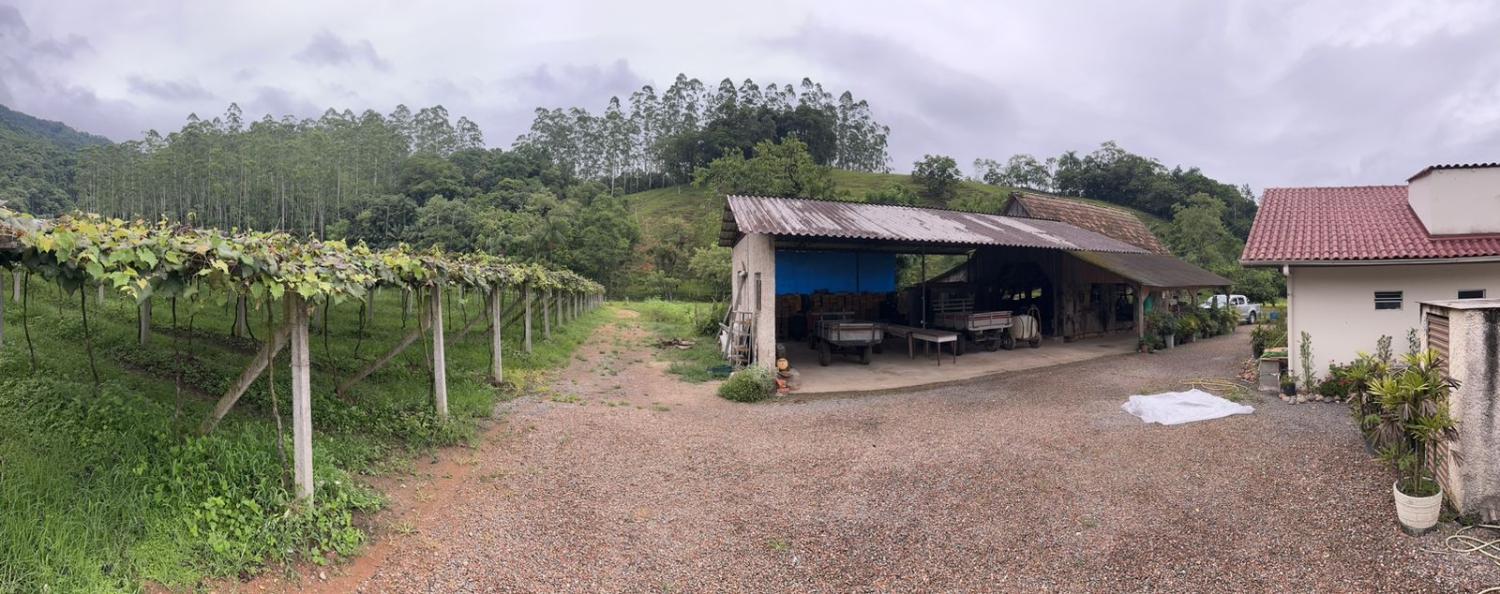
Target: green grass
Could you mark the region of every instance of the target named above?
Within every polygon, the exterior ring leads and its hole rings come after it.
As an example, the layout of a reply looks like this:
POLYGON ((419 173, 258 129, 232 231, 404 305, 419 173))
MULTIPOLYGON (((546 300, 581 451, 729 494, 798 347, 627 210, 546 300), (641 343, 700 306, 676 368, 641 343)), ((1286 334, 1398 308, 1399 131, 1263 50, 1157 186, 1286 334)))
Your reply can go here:
POLYGON ((653 334, 653 342, 674 339, 693 340, 691 348, 666 347, 658 350, 658 357, 671 363, 667 371, 692 384, 724 379, 727 375, 727 362, 718 350, 716 329, 722 310, 709 303, 702 303, 651 300, 639 302, 615 302, 613 306, 638 312, 644 328, 653 334), (704 334, 710 328, 714 329, 714 334, 704 334))
MULTIPOLYGON (((914 192, 920 192, 921 186, 907 174, 872 173, 840 170, 835 169, 832 173, 836 191, 861 200, 869 192, 885 188, 892 184, 898 184, 914 192)), ((1002 208, 1013 188, 994 186, 974 181, 964 180, 960 184, 954 197, 947 201, 924 199, 918 206, 943 208, 955 205, 980 203, 996 205, 995 213, 1002 208)))
MULTIPOLYGON (((365 538, 354 519, 381 506, 381 495, 361 485, 358 476, 410 469, 409 459, 437 447, 472 442, 479 420, 489 416, 496 401, 516 393, 487 383, 488 339, 481 326, 464 341, 456 340, 463 317, 456 294, 450 310, 448 352, 450 422, 440 422, 433 411, 424 349, 418 344, 352 390, 347 401, 333 395, 334 384, 394 344, 403 333, 399 293, 382 291, 373 323, 360 341, 357 303, 331 308, 326 343, 318 320, 312 328, 314 461, 317 492, 313 509, 296 509, 287 490, 265 376, 256 383, 212 435, 197 436, 197 424, 248 360, 256 344, 226 337, 233 316, 227 306, 205 303, 194 316, 184 302, 178 310, 179 332, 172 332, 170 304, 156 301, 152 344, 144 349, 135 344, 135 308, 118 295, 88 309, 101 384, 94 394, 77 296, 59 296, 56 286, 34 279, 28 321, 39 367, 33 372, 23 335, 21 304, 7 302, 5 344, 0 350, 0 592, 133 592, 154 581, 176 590, 200 588, 209 579, 245 575, 282 562, 326 560, 356 553, 365 538), (175 389, 174 335, 183 355, 181 395, 175 389)), ((597 310, 556 330, 529 355, 521 352, 517 327, 507 335, 506 379, 530 386, 547 370, 563 365, 607 314, 597 310)), ((282 422, 289 422, 289 375, 285 350, 274 369, 282 422)), ((267 336, 263 309, 252 314, 256 335, 267 336)), ((477 295, 463 307, 471 317, 480 313, 477 295)))

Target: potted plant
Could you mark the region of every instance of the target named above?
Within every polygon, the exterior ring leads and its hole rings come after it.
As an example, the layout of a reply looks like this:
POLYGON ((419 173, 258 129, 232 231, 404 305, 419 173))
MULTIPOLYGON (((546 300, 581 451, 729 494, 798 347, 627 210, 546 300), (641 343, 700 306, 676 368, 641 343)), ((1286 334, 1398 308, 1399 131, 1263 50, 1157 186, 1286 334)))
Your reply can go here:
POLYGON ((1282 374, 1280 380, 1281 393, 1288 398, 1295 398, 1297 394, 1297 382, 1288 374, 1282 374))
POLYGON ((1404 369, 1389 373, 1370 382, 1368 392, 1379 404, 1374 433, 1382 458, 1398 472, 1399 478, 1393 485, 1393 495, 1400 524, 1409 534, 1420 534, 1436 525, 1444 494, 1436 479, 1428 453, 1453 436, 1455 423, 1449 414, 1447 398, 1454 384, 1443 373, 1437 351, 1428 350, 1406 355, 1404 369))
POLYGON ((1180 342, 1185 343, 1193 342, 1200 329, 1200 321, 1198 317, 1192 313, 1187 313, 1178 317, 1176 335, 1180 338, 1180 342))
POLYGON ((1169 349, 1175 347, 1175 338, 1178 328, 1178 318, 1164 309, 1157 309, 1147 314, 1146 323, 1149 334, 1153 334, 1161 338, 1165 344, 1165 348, 1169 349))

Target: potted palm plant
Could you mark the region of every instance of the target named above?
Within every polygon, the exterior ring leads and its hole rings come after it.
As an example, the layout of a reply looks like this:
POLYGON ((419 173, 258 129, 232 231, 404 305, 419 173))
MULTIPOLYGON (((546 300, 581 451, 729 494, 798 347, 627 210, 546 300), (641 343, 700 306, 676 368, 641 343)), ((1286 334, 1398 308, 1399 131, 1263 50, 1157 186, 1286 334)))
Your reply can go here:
POLYGON ((1434 351, 1428 350, 1406 355, 1404 368, 1384 375, 1370 382, 1367 391, 1378 403, 1377 419, 1370 419, 1382 458, 1398 472, 1399 477, 1392 487, 1399 522, 1408 533, 1421 534, 1436 525, 1444 494, 1436 479, 1429 453, 1453 436, 1455 423, 1449 414, 1448 397, 1454 383, 1442 372, 1439 355, 1434 351))

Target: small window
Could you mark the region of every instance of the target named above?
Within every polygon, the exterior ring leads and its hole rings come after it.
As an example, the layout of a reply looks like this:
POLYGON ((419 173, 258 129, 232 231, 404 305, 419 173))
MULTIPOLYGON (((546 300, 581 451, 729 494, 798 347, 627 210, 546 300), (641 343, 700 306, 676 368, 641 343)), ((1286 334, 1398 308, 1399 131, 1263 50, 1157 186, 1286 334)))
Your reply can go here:
POLYGON ((1458 291, 1457 298, 1460 299, 1484 299, 1486 296, 1486 291, 1483 289, 1478 289, 1476 290, 1462 290, 1458 291))
POLYGON ((1403 295, 1402 291, 1375 291, 1374 298, 1375 309, 1380 310, 1397 310, 1402 309, 1403 295))

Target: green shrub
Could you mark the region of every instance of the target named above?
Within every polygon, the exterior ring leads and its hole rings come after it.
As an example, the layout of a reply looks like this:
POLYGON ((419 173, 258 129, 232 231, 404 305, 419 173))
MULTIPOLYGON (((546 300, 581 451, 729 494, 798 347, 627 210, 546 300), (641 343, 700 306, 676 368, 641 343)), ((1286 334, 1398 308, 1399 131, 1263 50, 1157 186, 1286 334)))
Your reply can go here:
POLYGON ((705 311, 694 310, 694 329, 697 335, 714 337, 718 336, 721 323, 727 315, 727 304, 719 304, 715 303, 707 307, 705 311))
POLYGON ((1146 326, 1149 333, 1157 336, 1164 337, 1176 334, 1178 329, 1178 319, 1168 311, 1162 308, 1158 308, 1150 312, 1146 316, 1146 326))
POLYGON ((763 400, 773 395, 776 389, 775 381, 771 371, 762 367, 755 366, 746 368, 732 374, 718 390, 718 395, 723 398, 738 402, 754 402, 763 400))
POLYGON ((1268 349, 1287 346, 1287 331, 1284 319, 1278 319, 1274 321, 1268 321, 1262 318, 1252 331, 1251 340, 1253 356, 1259 358, 1268 349))

